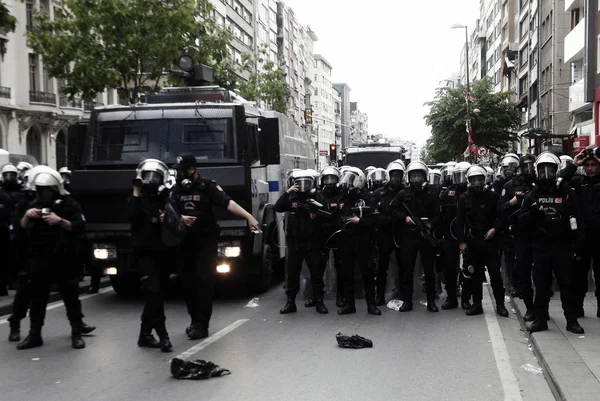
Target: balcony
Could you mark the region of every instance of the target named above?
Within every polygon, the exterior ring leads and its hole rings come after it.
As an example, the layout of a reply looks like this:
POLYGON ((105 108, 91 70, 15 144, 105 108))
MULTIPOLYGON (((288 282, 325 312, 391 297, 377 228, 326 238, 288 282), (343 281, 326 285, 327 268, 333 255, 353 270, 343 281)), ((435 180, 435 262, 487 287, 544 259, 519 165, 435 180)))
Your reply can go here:
POLYGON ((584 79, 581 79, 574 84, 569 87, 569 112, 574 111, 582 107, 587 105, 584 99, 584 79))
POLYGON ((0 86, 0 98, 11 99, 11 88, 7 87, 0 86))
POLYGON ((59 98, 59 106, 61 107, 74 108, 81 108, 81 100, 76 99, 72 100, 69 100, 68 96, 64 95, 60 95, 59 98))
POLYGON ((584 7, 584 0, 565 0, 565 12, 569 12, 575 9, 584 7))
POLYGON ((582 19, 573 30, 566 35, 564 42, 564 63, 568 63, 581 58, 584 56, 585 46, 585 21, 582 19))
POLYGON ((29 91, 30 99, 30 103, 35 103, 46 104, 56 106, 56 94, 52 93, 35 91, 29 91))

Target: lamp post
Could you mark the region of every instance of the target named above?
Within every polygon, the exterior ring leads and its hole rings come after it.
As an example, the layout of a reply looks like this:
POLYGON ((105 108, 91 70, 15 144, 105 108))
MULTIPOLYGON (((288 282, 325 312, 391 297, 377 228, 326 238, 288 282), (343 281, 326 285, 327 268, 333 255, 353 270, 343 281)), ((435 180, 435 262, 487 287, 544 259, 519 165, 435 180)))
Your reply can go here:
MULTIPOLYGON (((466 74, 466 92, 467 118, 466 122, 467 126, 468 138, 468 144, 469 148, 473 142, 471 136, 471 121, 470 98, 470 88, 469 65, 469 51, 468 30, 468 26, 460 24, 455 24, 450 27, 450 29, 465 29, 465 52, 466 74)), ((476 161, 476 152, 474 157, 476 161)))

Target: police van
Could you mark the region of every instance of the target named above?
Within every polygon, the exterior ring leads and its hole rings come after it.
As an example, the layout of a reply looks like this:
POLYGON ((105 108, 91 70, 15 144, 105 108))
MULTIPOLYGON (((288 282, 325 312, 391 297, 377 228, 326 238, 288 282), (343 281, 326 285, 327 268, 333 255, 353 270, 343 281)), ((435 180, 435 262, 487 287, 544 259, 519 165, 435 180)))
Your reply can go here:
POLYGON ((272 207, 285 188, 285 172, 293 168, 314 168, 314 145, 306 132, 283 114, 261 110, 230 91, 215 86, 166 88, 148 97, 143 104, 95 107, 90 117, 80 169, 73 171, 70 190, 83 209, 87 220, 88 263, 103 270, 110 278, 115 291, 122 294, 137 292, 140 281, 132 265, 130 242, 130 226, 127 216, 127 199, 131 194, 135 168, 143 159, 154 158, 172 166, 180 155, 191 154, 196 157, 198 175, 214 180, 239 204, 261 223, 263 233, 251 233, 245 220, 215 207, 220 233, 217 262, 213 268, 221 278, 242 277, 258 291, 265 291, 270 286, 274 269, 285 256, 285 238, 280 219, 272 207))
POLYGON ((386 168, 389 163, 395 160, 402 159, 406 164, 410 163, 410 155, 407 159, 407 150, 402 146, 393 146, 388 143, 369 143, 365 144, 360 144, 352 145, 343 150, 343 165, 357 167, 363 170, 367 167, 372 166, 378 168, 386 168))

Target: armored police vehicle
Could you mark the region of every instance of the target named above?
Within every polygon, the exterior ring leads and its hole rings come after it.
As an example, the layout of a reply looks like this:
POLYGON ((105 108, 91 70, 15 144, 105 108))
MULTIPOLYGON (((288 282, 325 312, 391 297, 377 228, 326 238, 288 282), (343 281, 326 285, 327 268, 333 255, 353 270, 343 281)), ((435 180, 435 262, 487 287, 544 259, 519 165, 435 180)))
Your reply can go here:
POLYGON ((399 159, 403 160, 407 165, 411 160, 406 158, 406 149, 402 146, 393 146, 388 143, 369 143, 367 144, 358 144, 347 147, 343 152, 343 165, 358 167, 362 170, 369 166, 373 166, 379 168, 386 168, 389 163, 395 160, 399 159))
POLYGON ((196 157, 198 174, 215 181, 239 204, 251 213, 262 225, 262 233, 251 233, 245 221, 219 208, 215 209, 220 229, 219 258, 213 269, 220 277, 242 276, 261 292, 270 286, 274 266, 285 257, 285 238, 282 224, 272 206, 285 189, 285 171, 294 168, 305 169, 314 167, 314 145, 307 133, 284 115, 273 111, 263 111, 228 90, 213 86, 166 88, 154 95, 148 95, 146 103, 133 105, 120 105, 96 107, 91 115, 80 169, 73 172, 70 190, 83 208, 87 222, 87 234, 89 250, 89 263, 104 270, 117 293, 128 293, 136 291, 139 285, 139 277, 134 272, 130 255, 130 226, 127 216, 127 197, 131 195, 136 166, 144 159, 152 158, 164 161, 168 166, 172 166, 180 155, 191 154, 196 157))

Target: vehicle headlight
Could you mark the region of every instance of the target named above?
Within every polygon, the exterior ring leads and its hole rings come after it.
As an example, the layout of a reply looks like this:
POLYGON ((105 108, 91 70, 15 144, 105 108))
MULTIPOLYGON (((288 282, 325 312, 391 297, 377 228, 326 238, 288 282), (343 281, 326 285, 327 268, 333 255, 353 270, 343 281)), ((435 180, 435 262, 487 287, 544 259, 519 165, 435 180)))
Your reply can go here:
POLYGON ((226 274, 230 272, 230 266, 227 264, 220 264, 222 265, 218 265, 216 268, 217 273, 226 274))
POLYGON ((117 257, 117 250, 114 245, 100 244, 94 244, 93 248, 93 252, 94 258, 99 260, 116 259, 117 257))
POLYGON ((232 258, 239 257, 241 253, 241 248, 239 247, 225 247, 224 249, 224 253, 225 257, 232 258))
POLYGON ((117 275, 118 271, 116 267, 110 267, 105 269, 104 270, 104 274, 107 275, 111 276, 112 275, 117 275))

